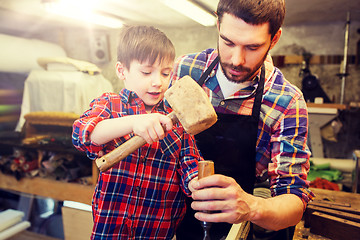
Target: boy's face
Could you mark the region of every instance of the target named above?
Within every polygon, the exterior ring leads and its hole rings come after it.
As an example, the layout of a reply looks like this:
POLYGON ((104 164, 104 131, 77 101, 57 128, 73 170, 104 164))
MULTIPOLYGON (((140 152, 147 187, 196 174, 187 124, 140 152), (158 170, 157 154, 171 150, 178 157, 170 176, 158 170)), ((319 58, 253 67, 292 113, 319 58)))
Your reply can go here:
POLYGON ((168 61, 164 60, 160 62, 158 58, 152 66, 148 61, 140 62, 137 60, 133 60, 130 64, 130 68, 128 69, 123 65, 119 61, 116 66, 117 73, 120 79, 124 81, 125 88, 136 93, 144 102, 146 111, 150 112, 153 106, 163 99, 164 93, 167 89, 169 85, 170 76, 172 69, 173 65, 173 61, 168 61))

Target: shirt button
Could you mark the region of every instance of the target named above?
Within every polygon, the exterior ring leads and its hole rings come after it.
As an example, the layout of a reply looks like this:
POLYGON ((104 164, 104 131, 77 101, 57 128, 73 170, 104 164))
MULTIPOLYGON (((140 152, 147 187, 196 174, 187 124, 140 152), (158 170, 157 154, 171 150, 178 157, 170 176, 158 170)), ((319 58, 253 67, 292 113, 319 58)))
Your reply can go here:
POLYGON ((143 162, 141 163, 145 163, 146 161, 146 159, 144 157, 141 161, 143 162))
POLYGON ((222 101, 221 100, 220 105, 224 106, 222 105, 225 105, 225 103, 226 102, 222 101))
POLYGON ((140 191, 140 187, 138 186, 135 188, 138 193, 140 191))

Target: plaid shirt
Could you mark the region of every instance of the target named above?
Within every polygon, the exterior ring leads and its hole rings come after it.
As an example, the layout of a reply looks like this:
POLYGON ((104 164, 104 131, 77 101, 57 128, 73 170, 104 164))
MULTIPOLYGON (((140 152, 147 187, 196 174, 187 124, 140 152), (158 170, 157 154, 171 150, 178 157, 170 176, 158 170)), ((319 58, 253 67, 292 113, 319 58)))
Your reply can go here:
MULTIPOLYGON (((179 222, 181 221, 186 210, 184 198, 191 193, 188 188, 189 181, 197 176, 197 160, 202 160, 196 147, 194 138, 185 132, 180 124, 176 124, 164 139, 151 145, 147 144, 136 151, 109 170, 100 174, 93 198, 93 216, 94 224, 92 239, 171 239, 179 222)), ((133 92, 123 88, 120 94, 106 93, 91 102, 90 107, 73 125, 73 143, 76 148, 87 153, 88 157, 92 159, 97 158, 100 150, 108 153, 131 137, 130 135, 115 139, 104 145, 97 145, 90 140, 89 136, 98 122, 105 119, 114 118, 130 115, 146 113, 142 100, 133 92)), ((162 101, 151 111, 165 114, 171 111, 162 101)))
MULTIPOLYGON (((305 207, 309 200, 314 198, 313 193, 308 190, 309 184, 307 180, 307 174, 310 166, 309 161, 310 153, 306 144, 308 129, 308 122, 307 107, 303 97, 301 91, 285 79, 280 70, 274 67, 270 56, 268 56, 265 62, 265 68, 266 68, 264 92, 261 108, 258 129, 256 148, 256 176, 259 182, 264 181, 269 178, 273 196, 288 193, 295 194, 301 198, 305 207)), ((216 72, 219 65, 218 63, 203 86, 211 101, 216 111, 222 113, 245 115, 251 115, 254 100, 254 96, 258 83, 259 75, 254 79, 249 86, 224 99, 220 87, 216 78, 216 72)), ((176 62, 172 78, 172 82, 186 75, 190 75, 193 79, 198 80, 200 76, 213 61, 218 54, 216 49, 208 49, 202 52, 194 54, 182 56, 176 62)))

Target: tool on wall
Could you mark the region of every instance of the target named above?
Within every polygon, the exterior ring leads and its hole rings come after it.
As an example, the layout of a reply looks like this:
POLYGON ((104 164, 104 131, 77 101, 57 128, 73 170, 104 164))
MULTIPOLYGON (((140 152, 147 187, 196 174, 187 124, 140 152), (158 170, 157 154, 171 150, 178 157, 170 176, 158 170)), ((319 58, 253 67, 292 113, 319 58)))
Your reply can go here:
POLYGON ((345 86, 346 76, 348 76, 347 69, 347 57, 348 53, 349 37, 350 19, 350 12, 347 12, 347 18, 345 32, 344 54, 343 60, 340 67, 340 73, 336 75, 341 79, 341 87, 340 104, 343 104, 344 102, 344 98, 345 86))
POLYGON ((329 103, 331 102, 329 98, 325 92, 322 88, 317 77, 311 73, 309 65, 310 65, 310 60, 312 56, 312 54, 308 52, 305 51, 303 54, 303 61, 302 66, 300 70, 299 76, 303 78, 302 81, 302 90, 304 97, 307 102, 315 102, 315 98, 319 97, 322 98, 324 103, 329 103))

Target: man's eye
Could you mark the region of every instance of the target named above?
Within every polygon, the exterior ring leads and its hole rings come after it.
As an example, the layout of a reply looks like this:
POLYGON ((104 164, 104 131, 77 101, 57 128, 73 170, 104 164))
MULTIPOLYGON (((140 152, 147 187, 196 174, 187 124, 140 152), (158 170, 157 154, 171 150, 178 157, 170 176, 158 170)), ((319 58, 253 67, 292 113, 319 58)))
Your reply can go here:
POLYGON ((152 72, 142 71, 142 74, 146 75, 150 75, 151 73, 152 72))
POLYGON ((224 42, 226 46, 231 46, 235 45, 231 42, 226 41, 224 42))
POLYGON ((255 51, 259 49, 259 47, 257 46, 248 46, 247 49, 251 51, 255 51))
POLYGON ((171 74, 169 73, 163 73, 161 74, 165 77, 167 77, 171 74))

